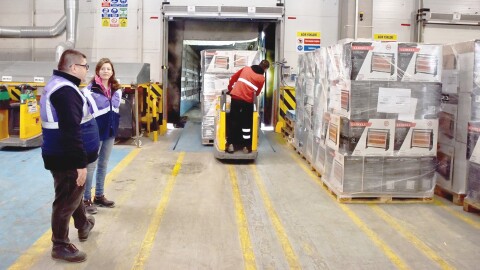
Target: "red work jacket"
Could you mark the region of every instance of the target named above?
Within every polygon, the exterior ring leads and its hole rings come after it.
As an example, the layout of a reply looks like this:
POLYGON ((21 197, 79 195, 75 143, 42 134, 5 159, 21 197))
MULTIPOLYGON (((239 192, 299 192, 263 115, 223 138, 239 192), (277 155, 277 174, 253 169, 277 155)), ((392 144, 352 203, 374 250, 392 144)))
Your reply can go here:
POLYGON ((262 89, 265 82, 265 78, 263 74, 259 74, 253 71, 251 67, 245 67, 235 73, 230 79, 228 87, 229 92, 232 98, 237 100, 241 100, 252 103, 254 99, 254 93, 258 96, 261 92, 262 89))

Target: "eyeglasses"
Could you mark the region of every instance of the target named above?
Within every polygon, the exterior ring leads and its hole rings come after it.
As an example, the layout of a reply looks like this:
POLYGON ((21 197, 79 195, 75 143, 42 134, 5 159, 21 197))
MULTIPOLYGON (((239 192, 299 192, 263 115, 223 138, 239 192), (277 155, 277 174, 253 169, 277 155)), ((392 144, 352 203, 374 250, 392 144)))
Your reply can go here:
POLYGON ((89 68, 89 65, 87 64, 76 64, 74 65, 81 66, 85 67, 88 72, 89 68))

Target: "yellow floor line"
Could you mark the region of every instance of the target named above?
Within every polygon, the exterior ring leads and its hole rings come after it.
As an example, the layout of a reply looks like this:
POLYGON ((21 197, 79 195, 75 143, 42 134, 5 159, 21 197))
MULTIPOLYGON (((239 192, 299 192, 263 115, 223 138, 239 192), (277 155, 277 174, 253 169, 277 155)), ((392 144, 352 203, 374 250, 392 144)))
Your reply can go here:
POLYGON ((244 208, 241 201, 241 197, 239 189, 238 182, 234 167, 232 165, 228 165, 229 174, 232 186, 233 196, 237 225, 239 228, 239 234, 245 265, 245 269, 256 269, 255 257, 252 246, 248 229, 248 225, 244 208))
MULTIPOLYGON (((9 270, 24 269, 30 269, 39 259, 43 254, 47 252, 52 247, 51 238, 51 229, 49 229, 27 250, 8 268, 9 270)), ((105 186, 107 187, 111 180, 107 180, 113 178, 121 172, 135 157, 140 151, 140 149, 136 148, 129 153, 125 158, 120 161, 117 165, 107 176, 105 186)))
POLYGON ((434 204, 440 207, 452 215, 466 223, 477 229, 480 229, 480 222, 474 220, 469 217, 465 216, 464 214, 460 214, 460 213, 453 210, 441 201, 437 199, 434 199, 434 204))
POLYGON ((278 238, 281 244, 288 263, 291 269, 301 269, 300 265, 299 260, 292 247, 285 229, 284 228, 278 215, 275 210, 267 192, 265 186, 261 180, 257 169, 255 165, 250 165, 254 175, 255 181, 259 189, 262 198, 266 208, 267 213, 272 223, 278 238))
POLYGON ((441 269, 456 269, 450 265, 446 261, 436 254, 437 253, 419 239, 411 232, 399 223, 394 217, 390 215, 382 209, 377 205, 370 205, 374 212, 399 233, 411 243, 420 251, 426 256, 433 261, 437 262, 441 269))
POLYGON ((186 152, 181 152, 178 158, 164 190, 162 193, 160 202, 159 203, 148 227, 147 232, 141 245, 140 250, 135 259, 132 269, 144 269, 145 263, 148 259, 151 253, 158 229, 159 229, 165 210, 167 206, 177 178, 179 172, 186 152))
MULTIPOLYGON (((409 269, 408 265, 398 256, 395 253, 385 242, 358 217, 350 208, 343 204, 339 203, 337 204, 358 227, 377 245, 380 249, 390 260, 394 264, 396 268, 401 269, 409 269)), ((318 176, 314 174, 310 168, 306 166, 305 162, 299 158, 296 154, 290 151, 290 155, 303 170, 320 186, 324 188, 323 184, 318 176)), ((336 202, 336 198, 329 192, 326 193, 336 202)))

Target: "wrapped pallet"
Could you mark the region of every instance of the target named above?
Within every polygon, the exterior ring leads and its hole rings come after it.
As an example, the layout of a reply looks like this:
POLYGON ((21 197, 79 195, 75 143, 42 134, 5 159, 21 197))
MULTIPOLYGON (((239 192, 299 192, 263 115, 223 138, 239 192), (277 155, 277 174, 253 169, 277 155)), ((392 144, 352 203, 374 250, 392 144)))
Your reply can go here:
POLYGON ((475 121, 480 120, 474 110, 480 108, 475 101, 475 84, 474 80, 475 72, 474 64, 475 52, 475 41, 469 41, 444 45, 443 52, 442 98, 441 111, 439 115, 439 124, 440 122, 438 157, 439 165, 437 169, 436 179, 436 183, 439 189, 452 195, 454 203, 462 204, 462 198, 468 193, 467 189, 469 176, 469 159, 472 154, 473 147, 475 146, 475 133, 476 126, 475 121))
POLYGON ((259 63, 260 59, 259 60, 260 55, 258 51, 249 51, 237 50, 233 51, 225 50, 203 50, 201 54, 202 86, 201 102, 202 106, 202 144, 207 145, 213 144, 214 136, 214 125, 216 110, 215 108, 216 102, 222 91, 227 89, 230 77, 239 70, 244 67, 259 63))
POLYGON ((299 76, 297 82, 297 113, 300 105, 300 117, 295 132, 297 146, 307 145, 304 151, 307 161, 310 154, 309 138, 313 138, 316 146, 312 150, 313 167, 322 174, 322 179, 339 199, 348 198, 380 197, 432 199, 435 176, 438 133, 438 114, 440 110, 442 62, 442 46, 411 43, 360 41, 349 41, 318 50, 314 53, 306 53, 299 57, 299 76), (314 83, 314 97, 311 120, 304 118, 309 118, 310 92, 307 82, 311 73, 308 69, 310 54, 317 59, 314 83), (304 101, 299 105, 299 98, 304 101))

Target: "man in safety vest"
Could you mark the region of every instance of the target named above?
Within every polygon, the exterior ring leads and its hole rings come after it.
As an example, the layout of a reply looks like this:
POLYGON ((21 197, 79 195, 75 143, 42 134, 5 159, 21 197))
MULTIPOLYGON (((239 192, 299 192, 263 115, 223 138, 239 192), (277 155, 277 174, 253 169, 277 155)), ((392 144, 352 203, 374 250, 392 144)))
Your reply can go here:
POLYGON ((87 100, 78 87, 85 77, 89 68, 85 55, 78 51, 69 49, 63 52, 58 64, 58 70, 54 70, 51 78, 44 88, 40 102, 43 138, 42 153, 45 168, 51 172, 54 182, 55 197, 53 202, 51 222, 53 247, 51 253, 52 258, 69 262, 81 262, 86 260, 86 254, 78 249, 69 240, 69 227, 71 216, 74 220, 74 225, 78 232, 79 241, 86 241, 95 223, 95 219, 91 216, 87 217, 84 209, 83 196, 87 171, 86 166, 97 159, 99 146, 99 135, 97 123, 89 111, 87 100))
POLYGON ((253 65, 249 67, 245 67, 236 72, 230 79, 228 87, 228 92, 231 96, 230 118, 228 123, 227 134, 227 152, 233 153, 236 147, 238 146, 242 147, 244 153, 247 153, 251 152, 252 132, 254 101, 254 95, 258 96, 261 93, 265 80, 264 74, 270 65, 267 60, 263 60, 257 65, 253 65))

